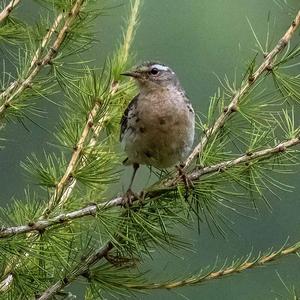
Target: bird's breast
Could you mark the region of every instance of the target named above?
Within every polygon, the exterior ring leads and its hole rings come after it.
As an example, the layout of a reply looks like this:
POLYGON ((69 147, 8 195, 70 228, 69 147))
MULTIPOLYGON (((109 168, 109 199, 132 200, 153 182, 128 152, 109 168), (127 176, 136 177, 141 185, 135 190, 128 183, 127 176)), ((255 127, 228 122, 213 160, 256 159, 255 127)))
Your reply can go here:
POLYGON ((134 146, 138 157, 142 157, 144 161, 140 158, 140 163, 144 163, 163 168, 171 166, 175 164, 186 156, 192 146, 194 134, 194 114, 188 104, 186 99, 179 94, 169 93, 159 93, 151 94, 140 97, 136 109, 136 115, 134 128, 134 142, 132 146, 134 146))

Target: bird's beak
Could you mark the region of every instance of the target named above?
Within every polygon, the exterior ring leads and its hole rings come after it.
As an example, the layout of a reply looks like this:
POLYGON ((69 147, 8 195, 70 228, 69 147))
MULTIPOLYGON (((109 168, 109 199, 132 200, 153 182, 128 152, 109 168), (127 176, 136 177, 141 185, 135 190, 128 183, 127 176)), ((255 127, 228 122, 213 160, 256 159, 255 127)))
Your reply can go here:
POLYGON ((119 75, 128 76, 135 78, 139 77, 139 73, 134 71, 129 71, 127 72, 122 73, 119 75))

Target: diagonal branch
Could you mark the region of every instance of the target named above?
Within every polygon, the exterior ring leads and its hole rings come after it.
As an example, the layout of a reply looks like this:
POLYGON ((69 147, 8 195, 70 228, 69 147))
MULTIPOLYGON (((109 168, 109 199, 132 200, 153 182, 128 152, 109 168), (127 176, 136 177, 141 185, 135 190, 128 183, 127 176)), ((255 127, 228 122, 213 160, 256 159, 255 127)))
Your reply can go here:
MULTIPOLYGON (((41 58, 39 54, 40 51, 36 52, 33 58, 34 60, 31 65, 28 71, 23 80, 18 80, 14 82, 9 86, 7 90, 0 94, 0 99, 4 100, 0 107, 0 117, 4 115, 8 108, 13 105, 13 100, 19 95, 27 88, 31 86, 33 82, 36 77, 40 72, 47 64, 51 63, 51 60, 55 58, 70 28, 78 16, 81 8, 84 3, 84 0, 77 0, 71 10, 65 16, 65 21, 55 40, 54 41, 46 54, 41 58)), ((42 43, 47 43, 62 17, 59 15, 53 24, 52 28, 54 28, 53 30, 47 33, 42 42, 41 48, 44 47, 42 43)))
POLYGON ((74 148, 72 155, 66 170, 64 174, 56 186, 55 192, 50 199, 47 207, 43 213, 41 219, 45 218, 53 209, 56 205, 65 202, 71 191, 70 189, 66 189, 68 184, 74 185, 75 179, 73 179, 72 175, 77 165, 80 161, 82 157, 81 155, 88 136, 94 123, 94 120, 101 106, 101 104, 98 100, 88 115, 88 117, 80 137, 77 144, 74 148))
MULTIPOLYGON (((65 14, 61 13, 57 17, 50 28, 46 35, 44 36, 40 46, 39 47, 36 51, 31 61, 30 66, 28 73, 37 65, 41 57, 42 52, 45 48, 45 47, 50 40, 53 34, 63 19, 64 15, 65 14)), ((0 95, 0 99, 4 99, 10 96, 10 94, 22 83, 18 80, 16 80, 9 85, 7 89, 3 91, 0 95)))
MULTIPOLYGON (((274 251, 266 255, 262 255, 255 258, 248 257, 242 262, 238 261, 238 263, 234 262, 228 267, 223 267, 219 270, 215 270, 215 268, 211 271, 203 275, 202 274, 193 276, 187 279, 165 283, 154 283, 146 285, 133 285, 131 284, 127 286, 128 288, 141 290, 146 289, 168 289, 191 285, 199 284, 211 280, 224 278, 226 276, 238 273, 255 267, 262 266, 266 264, 282 258, 288 255, 296 253, 300 251, 300 241, 294 245, 289 247, 283 248, 277 251, 274 251)), ((43 300, 52 299, 53 296, 74 281, 79 277, 89 273, 90 266, 91 267, 102 259, 107 257, 109 251, 113 249, 113 246, 111 242, 107 242, 103 247, 99 249, 89 256, 83 261, 73 268, 73 270, 66 275, 63 279, 58 281, 41 294, 38 300, 43 300)))
POLYGON ((222 162, 215 165, 205 167, 201 169, 195 171, 191 173, 190 178, 191 180, 195 180, 199 179, 202 175, 216 172, 223 171, 222 172, 234 166, 247 163, 254 160, 260 160, 278 153, 283 153, 289 148, 300 144, 300 137, 297 137, 278 144, 274 147, 258 151, 252 153, 248 153, 235 159, 227 161, 222 162))
POLYGON ((230 103, 224 110, 212 126, 207 131, 193 151, 185 161, 185 166, 190 165, 193 160, 201 153, 206 146, 208 142, 210 137, 218 132, 233 113, 238 111, 238 105, 241 98, 249 91, 251 87, 263 73, 272 69, 272 64, 276 57, 285 47, 289 42, 300 24, 300 9, 295 18, 290 26, 286 32, 278 42, 276 46, 269 53, 265 58, 261 65, 257 69, 240 88, 235 94, 232 99, 230 103))
MULTIPOLYGON (((14 82, 9 86, 7 90, 0 94, 0 99, 4 100, 3 104, 0 107, 0 117, 3 116, 8 108, 13 105, 12 103, 16 96, 22 93, 26 88, 30 86, 35 78, 43 68, 45 66, 49 63, 55 58, 60 48, 63 43, 70 28, 78 17, 85 0, 77 0, 72 7, 68 13, 58 15, 50 29, 45 36, 42 41, 40 46, 35 53, 31 62, 31 64, 27 73, 24 80, 18 80, 14 82), (44 49, 62 20, 64 20, 62 27, 59 32, 48 51, 44 56, 41 56, 44 49)), ((10 287, 12 283, 14 278, 11 273, 12 267, 13 269, 13 264, 10 262, 4 271, 3 278, 0 283, 0 290, 2 292, 10 287)), ((16 256, 14 259, 18 259, 16 256)))
MULTIPOLYGON (((49 200, 47 208, 44 211, 39 219, 39 224, 47 224, 47 220, 44 220, 55 207, 63 205, 73 190, 76 183, 76 181, 72 176, 76 166, 80 163, 85 163, 82 159, 82 151, 85 145, 89 145, 89 147, 93 147, 97 141, 97 137, 100 133, 101 129, 103 128, 104 120, 102 119, 95 124, 95 118, 101 107, 101 99, 96 101, 94 106, 88 114, 87 119, 77 144, 74 148, 71 158, 64 174, 57 185, 54 194, 49 200), (88 138, 91 131, 93 131, 93 137, 89 140, 88 138)), ((135 0, 131 8, 131 15, 128 24, 127 30, 124 36, 124 40, 122 45, 119 49, 120 53, 118 53, 122 58, 122 62, 120 63, 124 68, 129 56, 129 51, 134 35, 135 31, 134 29, 137 21, 140 3, 140 0, 135 0)), ((3 291, 9 287, 13 280, 11 273, 13 266, 9 265, 6 269, 4 274, 5 278, 0 282, 0 291, 3 291)), ((119 90, 119 84, 117 81, 113 81, 109 88, 108 94, 113 95, 119 90)), ((60 218, 62 223, 63 216, 61 216, 60 218)), ((71 13, 68 14, 70 17, 71 13)), ((53 224, 54 226, 55 220, 53 224)))
POLYGON ((236 262, 232 262, 232 264, 226 267, 222 267, 218 271, 214 266, 213 270, 206 273, 200 272, 200 274, 196 274, 188 278, 176 281, 161 283, 141 284, 133 285, 131 284, 126 287, 139 290, 154 289, 172 289, 187 286, 204 283, 213 280, 217 279, 221 279, 230 275, 237 274, 244 271, 258 267, 264 266, 291 254, 297 254, 300 250, 300 242, 297 243, 288 247, 282 248, 277 251, 273 251, 265 255, 260 255, 257 257, 251 258, 250 255, 244 260, 240 259, 236 262))
POLYGON ((64 17, 64 13, 60 13, 56 18, 53 23, 52 25, 47 32, 47 33, 42 40, 42 41, 39 48, 36 51, 32 59, 30 66, 30 68, 34 67, 37 63, 43 51, 50 40, 54 32, 55 32, 59 25, 62 21, 64 17))
MULTIPOLYGON (((89 113, 85 124, 76 146, 74 148, 71 158, 64 174, 58 182, 54 193, 49 200, 47 207, 42 214, 40 218, 42 220, 46 218, 53 210, 57 206, 61 207, 68 199, 76 184, 76 179, 72 175, 79 164, 85 165, 85 163, 82 159, 83 150, 86 144, 88 144, 88 147, 93 147, 96 143, 96 139, 99 135, 104 123, 102 119, 95 125, 95 119, 98 113, 101 108, 101 100, 97 100, 95 104, 92 109, 89 113), (92 131, 94 136, 92 139, 88 139, 89 135, 92 131)), ((110 87, 108 92, 112 97, 118 90, 119 84, 115 81, 110 87)))
MULTIPOLYGON (((76 184, 76 179, 72 178, 72 174, 80 163, 84 165, 84 161, 82 161, 82 151, 85 143, 91 148, 95 146, 98 137, 103 127, 104 123, 103 119, 94 124, 94 120, 101 107, 101 99, 96 102, 89 114, 78 142, 73 152, 67 168, 64 174, 61 178, 56 186, 55 194, 50 199, 47 207, 43 213, 41 219, 45 219, 57 204, 60 207, 66 202, 73 190, 76 184), (88 140, 89 132, 93 132, 93 136, 88 140)), ((131 13, 126 32, 125 33, 123 43, 119 50, 122 54, 121 56, 122 60, 120 64, 123 68, 128 61, 130 45, 131 46, 135 31, 135 26, 137 22, 140 3, 140 1, 136 0, 131 8, 131 13)), ((119 86, 119 81, 113 81, 109 88, 108 93, 110 97, 117 93, 119 86)))
POLYGON ((0 23, 2 23, 10 14, 14 8, 18 5, 21 0, 11 0, 9 4, 0 12, 0 23))
MULTIPOLYGON (((73 220, 88 216, 95 216, 97 212, 101 212, 101 210, 122 205, 122 197, 117 197, 108 201, 97 204, 90 205, 80 209, 68 213, 64 213, 50 219, 43 219, 36 222, 31 222, 30 224, 4 228, 0 229, 0 239, 20 234, 36 231, 40 232, 50 227, 61 224, 62 225, 70 222, 73 220)), ((192 181, 198 181, 202 176, 215 173, 222 172, 234 167, 248 163, 255 160, 261 160, 272 156, 276 154, 283 154, 288 149, 300 144, 300 137, 291 139, 285 142, 280 143, 273 147, 254 152, 250 154, 246 154, 234 159, 226 161, 197 170, 188 175, 188 179, 192 181)), ((150 201, 157 198, 158 194, 165 191, 153 190, 148 192, 144 192, 144 198, 150 201)), ((171 180, 163 186, 168 189, 176 188, 176 184, 171 180)), ((133 199, 133 201, 138 201, 138 199, 133 199)), ((101 201, 98 200, 95 202, 99 203, 101 201)))
POLYGON ((52 297, 64 288, 74 281, 80 276, 86 274, 93 265, 106 256, 107 256, 108 252, 113 248, 113 246, 109 241, 106 245, 96 251, 85 259, 61 280, 57 282, 52 286, 47 289, 37 300, 41 300, 52 299, 52 297))

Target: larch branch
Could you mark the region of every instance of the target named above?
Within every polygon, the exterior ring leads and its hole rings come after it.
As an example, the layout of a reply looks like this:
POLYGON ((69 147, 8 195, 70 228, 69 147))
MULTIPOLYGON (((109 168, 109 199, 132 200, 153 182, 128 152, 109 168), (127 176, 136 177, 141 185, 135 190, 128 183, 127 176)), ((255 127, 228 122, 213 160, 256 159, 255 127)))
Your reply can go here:
MULTIPOLYGON (((49 200, 48 206, 44 211, 39 219, 38 223, 31 223, 27 225, 36 227, 36 231, 40 231, 42 227, 46 228, 50 224, 45 219, 53 209, 55 206, 61 206, 65 203, 76 184, 76 179, 72 178, 72 174, 75 170, 76 166, 80 163, 84 164, 84 161, 81 160, 82 156, 82 152, 85 144, 92 148, 96 143, 96 138, 100 133, 104 122, 102 119, 95 124, 94 120, 101 107, 101 98, 95 102, 93 109, 88 114, 86 122, 77 144, 74 148, 71 158, 64 174, 57 185, 54 194, 49 200), (89 141, 88 137, 91 131, 93 131, 93 136, 89 141)), ((140 0, 135 0, 132 6, 132 11, 127 30, 124 39, 122 60, 122 65, 126 64, 129 54, 129 49, 134 33, 134 27, 137 21, 138 13, 138 9, 140 5, 140 0)), ((67 218, 74 219, 79 217, 79 215, 71 213, 66 215, 64 214, 57 218, 53 218, 52 226, 58 222, 62 223, 66 222, 67 218)), ((110 86, 109 93, 111 97, 113 95, 118 91, 119 85, 115 80, 110 86)), ((0 292, 2 284, 6 287, 6 283, 10 274, 10 266, 5 273, 6 278, 0 282, 0 292)), ((88 207, 78 214, 85 213, 93 215, 94 211, 89 209, 92 207, 88 207)), ((28 230, 25 225, 22 230, 28 233, 32 232, 32 230, 28 230)), ((35 56, 39 56, 37 51, 35 56)), ((115 201, 111 201, 112 206, 115 201)), ((117 200, 119 202, 121 198, 117 200)), ((95 213, 97 208, 95 207, 95 213)), ((99 256, 98 252, 97 256, 99 256)))
POLYGON ((265 58, 262 63, 257 69, 240 88, 233 97, 231 102, 217 119, 213 125, 205 132, 205 134, 189 156, 185 162, 185 166, 190 165, 193 160, 201 153, 206 146, 208 142, 210 137, 218 132, 229 118, 234 112, 238 111, 238 105, 241 98, 248 92, 251 87, 264 72, 268 71, 272 68, 272 64, 276 57, 285 47, 289 42, 300 24, 300 9, 295 18, 290 26, 286 32, 281 38, 273 49, 265 58))
MULTIPOLYGON (((94 216, 99 212, 104 209, 122 205, 122 197, 117 197, 108 201, 100 203, 97 199, 98 204, 94 204, 68 213, 64 213, 49 219, 38 220, 37 222, 31 222, 30 224, 4 228, 0 229, 0 239, 18 234, 22 234, 34 231, 42 231, 47 228, 56 225, 69 223, 70 221, 87 216, 94 216)), ((273 147, 257 151, 250 154, 246 154, 234 159, 222 162, 193 171, 188 177, 191 181, 198 181, 202 176, 225 171, 231 168, 248 163, 255 160, 261 160, 276 154, 282 154, 289 150, 288 149, 300 144, 300 138, 297 137, 284 142, 282 142, 273 147)), ((152 190, 154 191, 144 192, 144 198, 148 197, 150 201, 152 198, 156 198, 160 190, 152 190)), ((164 188, 176 188, 176 183, 172 180, 165 183, 164 188)), ((133 202, 139 199, 133 199, 132 198, 133 202)))
MULTIPOLYGON (((86 123, 81 134, 77 144, 74 148, 72 155, 66 170, 64 174, 56 186, 55 193, 51 198, 46 209, 43 213, 41 219, 45 218, 52 211, 54 207, 66 198, 66 194, 64 192, 68 184, 73 180, 72 175, 76 167, 80 160, 82 152, 88 136, 94 123, 94 119, 97 114, 101 104, 97 101, 94 106, 88 115, 86 123)), ((68 190, 68 195, 70 192, 68 190)))
MULTIPOLYGON (((53 34, 59 25, 63 18, 64 14, 62 13, 57 16, 51 27, 45 36, 44 36, 40 46, 39 47, 36 51, 31 61, 29 70, 28 71, 28 75, 38 63, 40 58, 42 58, 40 56, 46 45, 50 40, 53 34)), ((9 85, 8 88, 3 91, 0 95, 0 99, 4 99, 9 97, 10 95, 21 83, 18 79, 9 85)))
POLYGON ((0 24, 9 16, 14 8, 19 4, 21 0, 13 0, 5 7, 4 8, 0 13, 0 24))
MULTIPOLYGON (((84 165, 84 161, 81 161, 81 155, 85 143, 91 148, 95 146, 96 142, 105 121, 101 120, 94 125, 94 119, 98 112, 101 106, 101 98, 95 105, 88 115, 87 121, 81 134, 78 142, 73 152, 67 168, 64 174, 57 185, 54 194, 49 201, 48 206, 41 216, 43 220, 53 209, 57 205, 60 207, 66 202, 73 190, 76 184, 76 179, 72 178, 72 174, 79 162, 84 165), (88 134, 92 131, 94 136, 88 141, 87 140, 88 134)), ((130 46, 132 42, 134 34, 134 29, 138 19, 138 10, 140 5, 140 1, 136 0, 131 8, 131 15, 129 20, 122 47, 122 61, 121 65, 125 65, 128 59, 130 46)), ((108 93, 112 96, 118 91, 119 84, 116 80, 110 86, 108 93)))
MULTIPOLYGON (((250 80, 246 81, 233 97, 231 102, 228 107, 219 117, 213 126, 207 132, 200 142, 186 161, 186 165, 190 165, 193 160, 203 149, 207 143, 209 136, 216 133, 224 124, 231 114, 237 110, 238 103, 241 97, 246 94, 255 81, 266 71, 271 68, 271 65, 278 53, 285 47, 300 24, 300 10, 295 19, 290 27, 275 47, 266 57, 258 69, 252 75, 250 80)), ((255 152, 250 155, 244 155, 238 158, 228 161, 220 163, 216 165, 203 168, 199 170, 194 170, 189 176, 191 180, 196 180, 205 174, 217 172, 221 169, 225 170, 237 165, 245 163, 249 161, 261 159, 277 153, 285 152, 287 148, 292 147, 300 143, 299 137, 281 143, 273 147, 255 152)), ((87 272, 92 265, 104 258, 113 247, 112 243, 108 242, 107 244, 73 268, 63 279, 58 281, 47 289, 38 299, 43 300, 50 299, 57 293, 79 277, 87 272)), ((240 272, 255 266, 264 264, 275 259, 300 250, 300 244, 297 247, 285 249, 279 252, 274 252, 267 256, 263 256, 253 261, 247 261, 243 263, 238 267, 233 267, 217 272, 212 272, 205 276, 206 280, 211 279, 219 278, 224 275, 228 275, 236 272, 240 272)), ((107 206, 113 202, 115 206, 122 204, 122 198, 119 197, 104 203, 86 208, 86 212, 77 211, 75 215, 82 213, 81 216, 95 214, 98 208, 107 206)), ((166 182, 166 187, 174 187, 174 179, 166 182)), ((151 190, 145 196, 151 197, 151 190)))
MULTIPOLYGON (((27 88, 31 86, 34 80, 43 68, 45 66, 51 62, 51 60, 55 58, 66 36, 69 29, 72 25, 76 19, 85 0, 77 0, 72 8, 68 14, 66 14, 64 25, 62 27, 53 43, 46 54, 40 58, 37 51, 33 57, 35 61, 31 62, 31 66, 26 74, 25 79, 21 80, 17 80, 10 85, 7 90, 0 94, 0 99, 3 99, 3 102, 0 107, 0 116, 4 115, 7 109, 13 105, 13 100, 19 95, 27 88)), ((41 47, 43 47, 43 42, 47 42, 50 37, 54 31, 53 29, 50 33, 48 32, 42 42, 41 47)), ((58 16, 53 24, 53 28, 58 25, 57 20, 62 17, 58 16)))
MULTIPOLYGON (((272 51, 266 57, 263 62, 255 72, 251 75, 251 79, 244 83, 234 96, 228 107, 219 117, 200 142, 186 161, 186 165, 190 165, 194 159, 204 148, 208 142, 209 137, 217 132, 229 118, 233 112, 237 111, 239 101, 247 92, 253 84, 265 71, 269 70, 277 54, 285 47, 300 24, 300 10, 291 26, 272 51)), ((122 198, 118 197, 109 201, 96 205, 92 205, 79 210, 57 216, 51 219, 40 220, 35 223, 17 227, 3 228, 0 232, 0 237, 12 236, 12 235, 34 231, 38 231, 57 224, 63 224, 75 219, 90 215, 95 215, 97 211, 109 207, 122 205, 122 198)), ((223 162, 194 171, 188 176, 192 180, 198 180, 201 176, 218 172, 224 170, 255 160, 259 160, 273 155, 283 153, 287 149, 298 145, 300 141, 298 137, 281 143, 273 147, 254 152, 250 155, 246 154, 237 158, 223 162)), ((57 293, 79 277, 87 272, 89 268, 106 256, 113 246, 109 241, 106 245, 96 251, 81 262, 69 273, 61 280, 58 281, 46 290, 38 299, 43 300, 50 299, 57 293)), ((262 257, 253 261, 247 261, 239 265, 239 267, 230 267, 221 271, 212 272, 203 277, 202 281, 214 279, 258 266, 292 253, 299 251, 300 245, 296 245, 262 257)), ((61 194, 70 178, 75 167, 79 160, 83 145, 90 129, 90 123, 87 122, 84 128, 76 150, 74 151, 66 172, 62 178, 62 182, 58 190, 61 194)), ((42 61, 47 63, 54 57, 61 43, 55 43, 59 38, 63 40, 63 37, 59 34, 51 49, 42 61)), ((174 180, 170 180, 165 183, 165 187, 175 188, 176 184, 174 180)), ((180 286, 181 283, 173 283, 165 287, 156 287, 159 288, 170 288, 180 286)), ((36 75, 35 70, 27 79, 31 82, 36 75)), ((148 191, 145 196, 151 199, 152 191, 148 191)), ((193 284, 202 282, 198 277, 198 281, 192 282, 186 284, 193 284)), ((4 112, 0 106, 0 114, 4 112)), ((17 91, 23 86, 22 83, 17 91)), ((84 1, 78 1, 76 3, 81 3, 84 1)), ((90 117, 94 118, 94 114, 90 117)), ((51 203, 50 207, 54 206, 51 203)), ((99 109, 94 107, 95 110, 99 109)))
MULTIPOLYGON (((58 15, 49 31, 44 37, 40 46, 35 53, 25 80, 13 82, 4 93, 0 95, 0 99, 4 99, 4 103, 0 107, 0 116, 4 114, 7 109, 12 105, 11 101, 12 102, 16 96, 23 92, 26 88, 30 86, 35 78, 43 68, 46 65, 54 58, 55 58, 70 28, 78 16, 81 8, 86 0, 77 0, 72 7, 70 11, 66 14, 58 15), (55 31, 58 26, 64 18, 64 23, 56 38, 46 54, 42 57, 40 57, 40 53, 42 53, 43 49, 50 40, 52 35, 55 31)), ((13 264, 9 264, 4 271, 3 278, 0 283, 0 292, 9 287, 13 281, 13 276, 11 275, 11 271, 13 267, 13 264)))
POLYGON ((61 280, 58 281, 53 285, 46 290, 40 297, 36 298, 37 300, 41 300, 52 299, 52 297, 64 288, 74 281, 80 276, 88 272, 90 267, 91 267, 100 260, 105 257, 108 253, 113 247, 113 246, 109 241, 106 245, 99 249, 79 263, 79 265, 77 266, 61 280))
POLYGON ((187 286, 204 283, 213 280, 217 279, 221 279, 230 275, 236 274, 241 272, 268 264, 289 255, 298 253, 300 250, 300 242, 299 242, 291 246, 283 248, 277 251, 273 251, 265 255, 260 255, 254 258, 248 257, 243 261, 239 263, 233 262, 231 266, 226 267, 222 267, 219 271, 215 269, 202 275, 202 271, 199 275, 196 274, 185 279, 164 283, 154 283, 143 285, 128 285, 128 288, 143 290, 152 289, 172 289, 187 286))

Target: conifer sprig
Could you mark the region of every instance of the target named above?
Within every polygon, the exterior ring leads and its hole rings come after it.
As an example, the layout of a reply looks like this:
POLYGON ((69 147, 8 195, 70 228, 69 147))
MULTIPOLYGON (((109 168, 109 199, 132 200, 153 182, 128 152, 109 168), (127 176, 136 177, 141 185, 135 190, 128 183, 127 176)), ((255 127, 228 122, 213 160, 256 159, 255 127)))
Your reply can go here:
MULTIPOLYGON (((55 187, 54 191, 46 208, 39 216, 40 222, 54 210, 62 206, 69 198, 77 182, 80 181, 86 184, 100 182, 104 186, 112 181, 105 172, 102 162, 107 161, 113 166, 112 151, 105 153, 105 140, 103 148, 99 142, 98 137, 104 128, 115 118, 119 120, 122 108, 122 102, 118 104, 118 100, 123 100, 122 93, 128 93, 133 84, 129 82, 123 83, 119 81, 119 73, 115 69, 124 70, 127 65, 129 57, 129 51, 135 31, 135 26, 137 22, 138 12, 140 0, 133 1, 131 18, 128 21, 128 25, 127 30, 124 35, 124 39, 112 60, 110 67, 112 71, 104 69, 100 77, 96 75, 96 71, 88 70, 77 86, 72 86, 73 91, 69 95, 69 101, 74 101, 69 107, 68 119, 64 117, 64 132, 56 136, 63 146, 65 143, 67 147, 72 147, 73 151, 69 162, 65 164, 64 159, 60 159, 61 163, 56 167, 54 161, 58 161, 58 157, 51 155, 46 155, 48 163, 44 164, 37 163, 36 159, 27 161, 29 162, 23 166, 28 170, 39 177, 44 186, 51 188, 55 187), (66 166, 65 170, 60 178, 56 180, 57 175, 62 171, 62 165, 66 166), (101 179, 103 171, 106 177, 101 179), (68 144, 68 140, 73 140, 71 144, 68 144), (84 119, 84 124, 80 122, 84 119), (103 153, 104 158, 100 157, 103 153), (108 156, 111 160, 107 160, 108 156)), ((27 239, 31 245, 28 249, 20 251, 18 257, 16 255, 5 269, 2 280, 3 289, 7 289, 15 282, 16 276, 10 276, 10 273, 20 269, 23 264, 30 263, 30 256, 38 250, 37 245, 31 242, 40 238, 40 234, 28 234, 27 239), (24 257, 20 256, 21 252, 24 257)))
POLYGON ((50 299, 56 294, 67 286, 75 280, 80 276, 83 276, 87 278, 89 277, 89 269, 100 260, 105 257, 108 253, 113 247, 112 243, 107 243, 107 244, 90 255, 86 258, 68 274, 61 280, 57 281, 55 284, 50 287, 37 298, 37 300, 43 300, 50 299))
POLYGON ((123 37, 123 41, 116 53, 113 57, 111 66, 112 70, 111 78, 107 78, 109 83, 104 93, 105 99, 101 99, 100 94, 98 99, 94 99, 94 105, 91 110, 88 112, 86 121, 78 140, 74 146, 72 155, 65 172, 57 184, 53 195, 50 199, 47 207, 42 216, 43 219, 52 211, 55 206, 61 207, 67 200, 76 184, 76 178, 73 178, 73 174, 78 166, 86 164, 83 149, 88 148, 93 149, 97 143, 97 139, 103 128, 105 123, 106 114, 101 118, 97 120, 97 116, 107 100, 113 97, 117 94, 119 89, 122 89, 118 80, 121 72, 128 64, 129 54, 129 50, 135 34, 135 30, 138 18, 138 10, 140 5, 140 1, 136 0, 131 8, 131 14, 128 22, 126 31, 123 37))
MULTIPOLYGON (((122 112, 135 91, 132 81, 122 80, 120 73, 125 70, 131 59, 130 49, 138 21, 139 0, 132 1, 130 17, 121 43, 100 74, 91 68, 77 69, 76 64, 82 65, 83 61, 77 62, 65 73, 65 59, 75 51, 81 54, 90 41, 88 12, 90 1, 73 1, 43 0, 46 5, 51 5, 60 12, 49 30, 29 52, 25 72, 32 71, 50 54, 51 82, 58 82, 65 96, 64 111, 55 135, 60 154, 45 153, 43 162, 34 155, 21 165, 36 179, 42 191, 38 197, 28 194, 26 203, 15 201, 10 209, 1 209, 0 250, 3 258, 0 262, 0 290, 2 295, 15 299, 17 295, 24 298, 51 299, 69 294, 63 289, 81 277, 87 280, 89 284, 86 299, 101 298, 104 291, 116 296, 149 289, 172 288, 199 283, 243 271, 299 251, 299 244, 255 257, 250 256, 219 267, 208 268, 194 275, 181 279, 158 283, 145 283, 142 271, 135 272, 132 267, 140 263, 144 257, 151 257, 153 249, 159 248, 171 252, 190 247, 177 233, 173 226, 189 226, 195 214, 198 224, 204 221, 211 229, 211 222, 222 235, 226 221, 234 222, 223 213, 228 209, 232 212, 242 214, 247 204, 244 198, 250 198, 254 201, 257 196, 268 204, 265 194, 270 193, 277 197, 274 188, 289 191, 292 187, 277 180, 276 174, 288 174, 294 165, 299 162, 297 146, 300 142, 300 129, 294 114, 294 107, 283 107, 287 99, 299 101, 298 78, 291 75, 286 76, 282 72, 287 63, 299 56, 299 47, 283 50, 300 24, 300 10, 291 26, 269 54, 263 53, 262 63, 256 67, 258 56, 252 59, 238 89, 236 80, 232 85, 227 77, 220 91, 212 98, 207 118, 208 126, 199 121, 198 128, 204 130, 204 136, 186 162, 186 179, 194 185, 194 189, 185 188, 181 177, 173 171, 161 172, 159 180, 132 199, 133 205, 124 209, 122 196, 108 197, 106 192, 119 177, 117 167, 121 160, 115 146, 122 112), (78 5, 78 15, 68 27, 62 42, 54 53, 52 48, 72 14, 72 5, 78 5), (277 88, 267 94, 259 91, 266 76, 272 73, 277 88), (197 155, 201 155, 195 166, 193 162, 197 155), (294 79, 291 86, 289 78, 294 79)), ((20 105, 27 90, 23 89, 9 105, 20 105)), ((40 69, 31 82, 42 84, 39 74, 44 74, 40 69)), ((7 99, 16 91, 7 88, 7 99)), ((256 42, 261 46, 256 34, 251 26, 256 42)), ((24 82, 16 80, 17 90, 24 82)))
MULTIPOLYGON (((41 58, 42 51, 43 51, 46 45, 50 40, 53 34, 56 30, 59 25, 62 21, 64 14, 62 13, 57 16, 57 17, 53 23, 49 30, 43 38, 40 46, 36 51, 32 58, 29 69, 28 70, 28 74, 30 74, 39 62, 41 58)), ((8 98, 12 99, 9 101, 12 101, 14 97, 16 97, 18 94, 12 94, 19 89, 22 84, 21 80, 17 80, 11 83, 10 83, 8 87, 0 94, 0 99, 4 99, 8 98)), ((19 90, 19 92, 17 93, 20 93, 24 90, 19 90)), ((38 72, 37 68, 35 72, 38 72)), ((34 74, 32 78, 34 78, 34 74)), ((42 66, 39 67, 42 68, 42 66)))
POLYGON ((251 88, 255 83, 264 73, 268 74, 272 69, 274 61, 279 53, 287 46, 293 35, 298 28, 300 24, 300 12, 299 10, 295 18, 288 29, 275 46, 265 57, 265 58, 259 67, 257 68, 255 72, 251 72, 238 90, 234 94, 231 101, 228 106, 224 107, 224 110, 212 126, 206 130, 202 138, 198 144, 194 149, 185 162, 185 166, 189 166, 194 159, 202 152, 213 135, 220 130, 226 121, 230 118, 232 114, 238 111, 239 102, 243 96, 249 92, 251 88))
POLYGON ((23 92, 27 89, 31 89, 34 80, 44 67, 50 63, 57 55, 66 37, 69 30, 76 20, 79 15, 81 9, 85 2, 84 0, 77 0, 72 7, 69 12, 65 13, 63 15, 58 15, 53 24, 50 31, 48 31, 42 41, 41 45, 38 49, 33 56, 30 66, 27 71, 23 77, 11 83, 7 89, 0 94, 0 117, 4 117, 5 114, 8 109, 14 106, 14 102, 17 97, 23 92), (63 22, 61 28, 57 36, 49 48, 49 49, 45 55, 42 55, 42 51, 45 45, 50 39, 53 33, 62 20, 63 22))
POLYGON ((21 0, 11 0, 2 10, 0 13, 0 25, 8 16, 9 18, 9 16, 14 8, 19 4, 21 0))
POLYGON ((300 241, 291 246, 284 246, 276 251, 271 250, 266 253, 259 253, 256 257, 251 253, 245 258, 236 259, 229 264, 226 261, 220 269, 217 264, 211 268, 207 267, 203 270, 201 270, 198 274, 194 274, 186 278, 162 283, 139 284, 133 285, 130 284, 126 287, 139 290, 156 289, 166 289, 168 290, 181 287, 204 283, 212 280, 225 278, 230 275, 237 274, 241 272, 255 268, 264 266, 270 263, 274 262, 292 254, 298 254, 300 250, 300 241))
MULTIPOLYGON (((77 219, 88 216, 96 216, 105 210, 122 205, 122 197, 117 197, 107 201, 96 199, 94 202, 99 204, 90 205, 83 208, 66 213, 60 214, 52 218, 39 220, 35 222, 32 221, 28 224, 10 227, 2 227, 0 231, 0 239, 7 238, 15 235, 22 234, 34 231, 41 232, 50 227, 57 225, 65 226, 67 224, 77 219)), ((274 155, 288 155, 288 152, 294 147, 300 144, 300 136, 299 136, 278 144, 273 147, 268 148, 250 153, 248 153, 234 159, 197 169, 192 172, 187 176, 189 180, 197 182, 201 177, 212 174, 223 173, 234 167, 244 167, 246 170, 250 162, 257 162, 268 159, 273 158, 274 155)), ((178 185, 171 180, 164 183, 162 187, 154 185, 153 189, 146 190, 141 192, 144 198, 144 205, 149 201, 155 201, 159 195, 176 188, 178 185)), ((138 202, 139 198, 134 198, 132 202, 138 202)))

